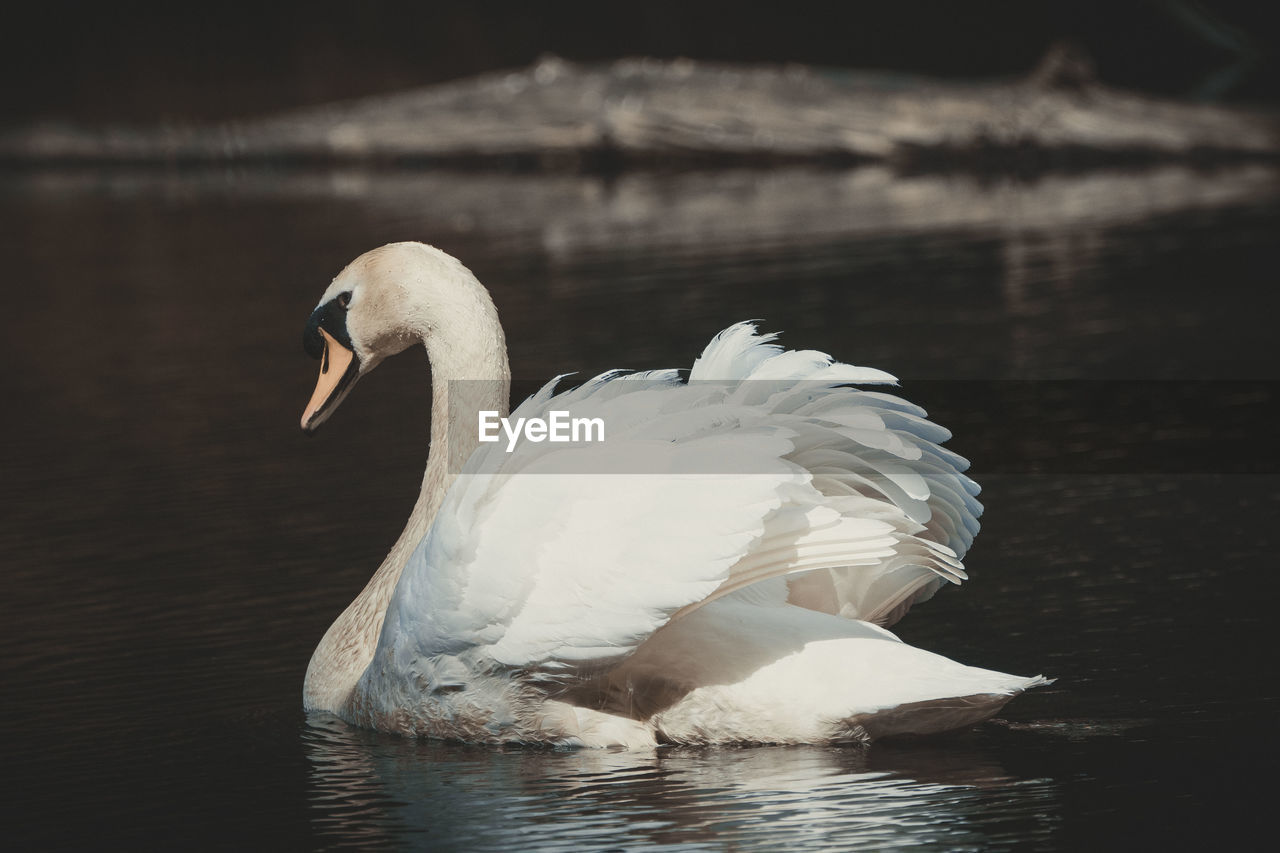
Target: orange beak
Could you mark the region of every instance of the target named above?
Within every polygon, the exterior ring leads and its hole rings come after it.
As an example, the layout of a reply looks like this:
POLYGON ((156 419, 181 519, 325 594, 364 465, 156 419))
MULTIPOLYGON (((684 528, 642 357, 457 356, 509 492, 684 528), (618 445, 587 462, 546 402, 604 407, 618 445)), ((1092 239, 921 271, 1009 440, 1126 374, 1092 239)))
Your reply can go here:
POLYGON ((319 331, 323 337, 324 346, 319 375, 314 392, 301 418, 301 426, 304 431, 311 432, 332 409, 350 386, 358 372, 355 354, 341 344, 322 327, 319 331))

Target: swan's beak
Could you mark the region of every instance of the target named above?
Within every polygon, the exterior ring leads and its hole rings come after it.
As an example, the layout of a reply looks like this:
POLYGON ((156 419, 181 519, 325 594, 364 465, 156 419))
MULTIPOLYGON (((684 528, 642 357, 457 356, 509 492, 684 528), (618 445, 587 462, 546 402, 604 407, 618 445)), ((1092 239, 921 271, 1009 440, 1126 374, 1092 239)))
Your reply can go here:
POLYGON ((352 350, 342 345, 325 329, 319 327, 318 331, 323 340, 323 350, 321 354, 320 372, 315 390, 301 418, 301 428, 309 433, 314 431, 338 405, 352 386, 359 374, 359 361, 352 350))

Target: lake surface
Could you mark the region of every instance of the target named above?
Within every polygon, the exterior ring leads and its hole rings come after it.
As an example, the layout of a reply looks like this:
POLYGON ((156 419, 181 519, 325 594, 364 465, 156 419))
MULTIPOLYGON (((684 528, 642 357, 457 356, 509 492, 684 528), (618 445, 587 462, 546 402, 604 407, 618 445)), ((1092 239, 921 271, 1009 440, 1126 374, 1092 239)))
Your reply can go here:
POLYGON ((185 845, 463 849, 969 849, 1196 846, 1260 838, 1272 807, 1277 761, 1274 615, 1280 474, 1275 455, 1280 179, 1265 166, 1205 172, 1168 167, 1014 181, 859 170, 550 176, 400 172, 11 172, 0 176, 0 245, 6 262, 0 552, 4 573, 3 733, 8 837, 21 846, 185 845), (314 439, 296 427, 316 369, 300 348, 301 327, 329 279, 359 252, 401 238, 429 241, 462 258, 492 290, 506 327, 515 376, 530 381, 615 367, 687 367, 713 333, 739 319, 760 318, 789 344, 889 370, 957 436, 948 446, 971 458, 987 510, 963 589, 947 589, 896 626, 903 639, 968 663, 1059 680, 1011 703, 994 722, 950 738, 855 747, 665 748, 646 754, 481 748, 387 737, 300 712, 301 680, 314 643, 376 567, 409 513, 424 463, 428 410, 426 358, 408 353, 371 375, 314 439))

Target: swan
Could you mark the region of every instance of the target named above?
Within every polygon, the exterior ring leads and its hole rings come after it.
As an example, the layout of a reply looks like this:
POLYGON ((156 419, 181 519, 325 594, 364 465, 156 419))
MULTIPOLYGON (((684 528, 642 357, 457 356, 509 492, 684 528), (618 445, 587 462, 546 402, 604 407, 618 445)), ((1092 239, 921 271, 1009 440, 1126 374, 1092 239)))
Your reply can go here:
POLYGON ((319 379, 300 423, 310 433, 329 418, 359 380, 385 359, 421 342, 430 357, 432 400, 429 452, 420 493, 403 531, 369 582, 324 634, 307 667, 302 700, 307 712, 329 712, 354 725, 410 735, 466 741, 641 749, 663 744, 867 742, 875 737, 948 731, 988 719, 1016 694, 1050 681, 967 666, 902 642, 886 628, 943 586, 966 579, 961 559, 978 529, 978 486, 963 473, 969 463, 940 444, 951 436, 915 405, 879 389, 897 380, 883 371, 842 364, 817 351, 786 351, 751 323, 738 323, 715 336, 684 378, 679 371, 609 372, 569 390, 557 391, 558 377, 520 405, 509 420, 544 418, 556 411, 594 416, 608 428, 603 442, 500 441, 480 442, 479 417, 507 417, 510 374, 503 329, 488 291, 458 259, 423 243, 388 244, 361 255, 335 277, 305 325, 304 348, 321 361, 319 379))

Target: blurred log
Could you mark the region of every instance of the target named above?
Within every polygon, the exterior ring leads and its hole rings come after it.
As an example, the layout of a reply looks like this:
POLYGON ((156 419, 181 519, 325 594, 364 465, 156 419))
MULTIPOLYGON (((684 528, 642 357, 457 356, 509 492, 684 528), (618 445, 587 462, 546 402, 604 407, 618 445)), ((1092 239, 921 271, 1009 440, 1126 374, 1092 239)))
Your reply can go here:
POLYGON ((586 169, 673 163, 889 162, 898 167, 1082 167, 1140 160, 1274 158, 1280 150, 1280 118, 1273 112, 1159 99, 1108 88, 1094 80, 1087 59, 1059 47, 1030 76, 1018 81, 958 83, 889 74, 788 67, 738 67, 688 61, 624 60, 606 65, 578 65, 550 57, 523 71, 488 75, 419 90, 211 126, 91 129, 59 124, 22 128, 0 134, 0 160, 12 162, 409 162, 432 165, 586 169))

